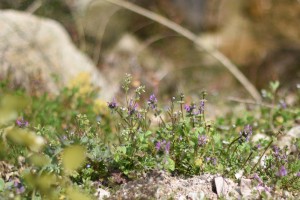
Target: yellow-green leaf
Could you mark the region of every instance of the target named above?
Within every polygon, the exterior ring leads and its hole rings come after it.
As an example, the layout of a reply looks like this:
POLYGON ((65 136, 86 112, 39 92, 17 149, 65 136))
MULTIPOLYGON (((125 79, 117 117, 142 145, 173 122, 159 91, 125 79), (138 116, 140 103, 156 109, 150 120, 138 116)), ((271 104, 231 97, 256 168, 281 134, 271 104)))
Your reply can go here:
POLYGON ((86 156, 86 149, 83 147, 78 145, 74 145, 64 149, 62 153, 62 161, 64 168, 65 172, 70 172, 77 169, 84 163, 86 156))

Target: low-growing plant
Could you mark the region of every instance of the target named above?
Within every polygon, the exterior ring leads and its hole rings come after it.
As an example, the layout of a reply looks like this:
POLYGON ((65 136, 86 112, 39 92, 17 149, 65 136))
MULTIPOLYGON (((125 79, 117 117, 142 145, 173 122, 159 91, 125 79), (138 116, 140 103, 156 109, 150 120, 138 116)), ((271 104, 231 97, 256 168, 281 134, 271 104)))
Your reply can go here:
POLYGON ((0 91, 0 142, 1 146, 0 153, 2 164, 9 175, 2 170, 0 181, 0 197, 16 199, 62 199, 66 198, 77 199, 90 199, 98 187, 103 186, 113 187, 141 176, 145 173, 155 170, 165 170, 174 175, 190 176, 207 173, 221 175, 238 180, 243 176, 253 179, 259 187, 263 187, 268 192, 280 189, 298 191, 300 187, 300 138, 292 140, 289 147, 279 148, 279 139, 300 120, 299 99, 299 91, 295 105, 286 105, 285 101, 277 93, 279 83, 272 83, 270 89, 263 92, 265 101, 257 106, 244 111, 243 115, 233 114, 218 118, 214 122, 206 119, 207 92, 202 92, 197 101, 188 102, 183 94, 171 98, 168 104, 159 101, 154 93, 145 99, 145 89, 142 85, 132 89, 132 77, 127 74, 123 82, 124 100, 115 98, 105 105, 96 96, 96 89, 88 89, 86 93, 79 92, 79 88, 73 87, 63 89, 57 97, 47 95, 28 97, 21 91, 8 93, 4 83, 0 91), (258 140, 253 138, 262 133, 265 137, 258 140))

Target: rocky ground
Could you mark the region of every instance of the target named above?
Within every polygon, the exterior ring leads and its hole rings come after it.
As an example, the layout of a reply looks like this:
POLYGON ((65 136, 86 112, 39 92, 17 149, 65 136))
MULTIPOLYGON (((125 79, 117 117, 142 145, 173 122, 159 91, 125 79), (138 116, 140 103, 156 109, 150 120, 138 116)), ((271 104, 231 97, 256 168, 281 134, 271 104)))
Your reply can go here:
POLYGON ((122 185, 118 191, 110 193, 106 190, 100 189, 97 195, 100 199, 108 199, 112 200, 117 199, 168 199, 189 200, 212 199, 262 199, 296 199, 300 198, 299 193, 292 193, 285 191, 281 191, 273 192, 265 186, 258 184, 254 177, 246 178, 242 177, 238 180, 234 181, 219 174, 214 175, 208 174, 201 175, 188 178, 175 177, 162 171, 150 174, 138 180, 132 181, 122 185))

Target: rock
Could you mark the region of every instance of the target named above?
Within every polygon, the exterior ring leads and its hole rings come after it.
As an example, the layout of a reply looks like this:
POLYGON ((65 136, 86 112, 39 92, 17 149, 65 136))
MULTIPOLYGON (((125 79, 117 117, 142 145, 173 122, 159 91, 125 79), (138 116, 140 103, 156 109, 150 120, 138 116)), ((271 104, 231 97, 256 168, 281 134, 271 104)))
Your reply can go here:
POLYGON ((195 200, 207 198, 208 199, 217 199, 217 195, 213 191, 211 182, 214 176, 207 174, 186 179, 184 179, 177 177, 173 177, 164 172, 160 174, 152 174, 147 177, 137 180, 129 182, 121 186, 121 188, 116 193, 111 195, 110 199, 183 199, 195 199, 195 200))
POLYGON ((218 195, 218 197, 224 197, 228 194, 229 190, 229 188, 226 180, 222 177, 216 177, 214 180, 215 185, 216 187, 216 191, 218 195))
POLYGON ((243 175, 244 171, 243 169, 239 170, 235 175, 236 179, 240 179, 243 175))
POLYGON ((106 198, 110 197, 110 192, 107 191, 101 188, 98 188, 95 194, 96 197, 97 195, 98 200, 102 200, 106 198))
POLYGON ((218 175, 214 175, 206 174, 185 179, 178 177, 173 177, 164 172, 160 174, 151 174, 144 178, 129 182, 121 186, 122 187, 108 198, 111 199, 178 199, 183 200, 190 199, 194 200, 205 199, 216 199, 221 196, 227 199, 236 199, 240 197, 240 194, 236 190, 238 186, 232 180, 223 178, 218 175), (217 196, 214 190, 213 182, 216 182, 217 190, 219 192, 217 196))
MULTIPOLYGON (((64 28, 54 20, 42 18, 27 13, 10 10, 2 10, 0 13, 0 36, 1 40, 0 47, 0 72, 1 70, 0 79, 5 79, 9 77, 13 85, 23 86, 28 92, 46 92, 57 93, 61 87, 66 85, 72 78, 82 72, 90 73, 92 84, 103 88, 107 86, 105 79, 89 59, 75 47, 64 28)), ((104 98, 109 99, 112 95, 109 89, 103 94, 104 98)))
POLYGON ((202 191, 198 192, 192 192, 187 195, 187 199, 196 200, 203 200, 205 196, 204 192, 202 191))
POLYGON ((253 142, 258 142, 260 140, 270 140, 270 137, 266 135, 261 133, 258 133, 254 135, 252 139, 253 142))
POLYGON ((251 195, 253 190, 252 187, 251 183, 252 183, 251 179, 248 179, 242 178, 240 184, 240 191, 243 197, 247 198, 248 197, 251 195))
POLYGON ((300 138, 300 126, 295 126, 297 127, 294 127, 288 131, 287 135, 288 135, 294 138, 300 138))
POLYGON ((291 144, 293 139, 300 138, 300 126, 296 126, 292 128, 285 134, 286 135, 281 136, 277 143, 277 145, 281 148, 285 148, 283 147, 288 146, 289 149, 291 149, 291 144))

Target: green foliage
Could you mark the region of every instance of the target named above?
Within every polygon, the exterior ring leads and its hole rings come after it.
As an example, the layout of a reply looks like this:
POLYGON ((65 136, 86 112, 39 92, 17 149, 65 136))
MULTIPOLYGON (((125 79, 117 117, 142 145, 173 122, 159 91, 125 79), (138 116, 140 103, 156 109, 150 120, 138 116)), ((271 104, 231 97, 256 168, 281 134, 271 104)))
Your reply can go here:
POLYGON ((285 105, 284 100, 276 94, 280 83, 272 83, 270 89, 263 92, 265 98, 264 103, 252 110, 246 110, 242 115, 232 114, 218 119, 214 122, 206 120, 206 95, 204 91, 197 101, 188 104, 183 94, 171 98, 170 102, 166 109, 161 109, 155 95, 151 95, 147 101, 143 102, 144 87, 131 88, 131 75, 126 75, 123 86, 125 97, 123 101, 115 99, 107 104, 112 112, 95 112, 93 104, 96 98, 96 90, 80 96, 76 88, 63 89, 59 95, 55 97, 46 95, 27 97, 20 91, 14 93, 6 91, 4 83, 0 91, 0 143, 1 147, 0 152, 1 160, 13 165, 16 173, 8 178, 0 176, 0 198, 5 198, 10 195, 16 198, 29 199, 62 199, 66 198, 77 199, 89 199, 99 185, 98 182, 104 185, 113 187, 129 179, 133 179, 145 173, 155 170, 165 170, 175 175, 181 175, 190 176, 205 173, 218 173, 234 179, 240 174, 247 177, 257 179, 259 183, 269 188, 296 191, 300 189, 300 164, 299 160, 300 144, 300 138, 292 141, 293 152, 286 148, 280 149, 275 142, 291 128, 300 117, 299 104, 292 107, 285 105), (264 133, 268 138, 255 141, 251 139, 258 133, 264 133))

